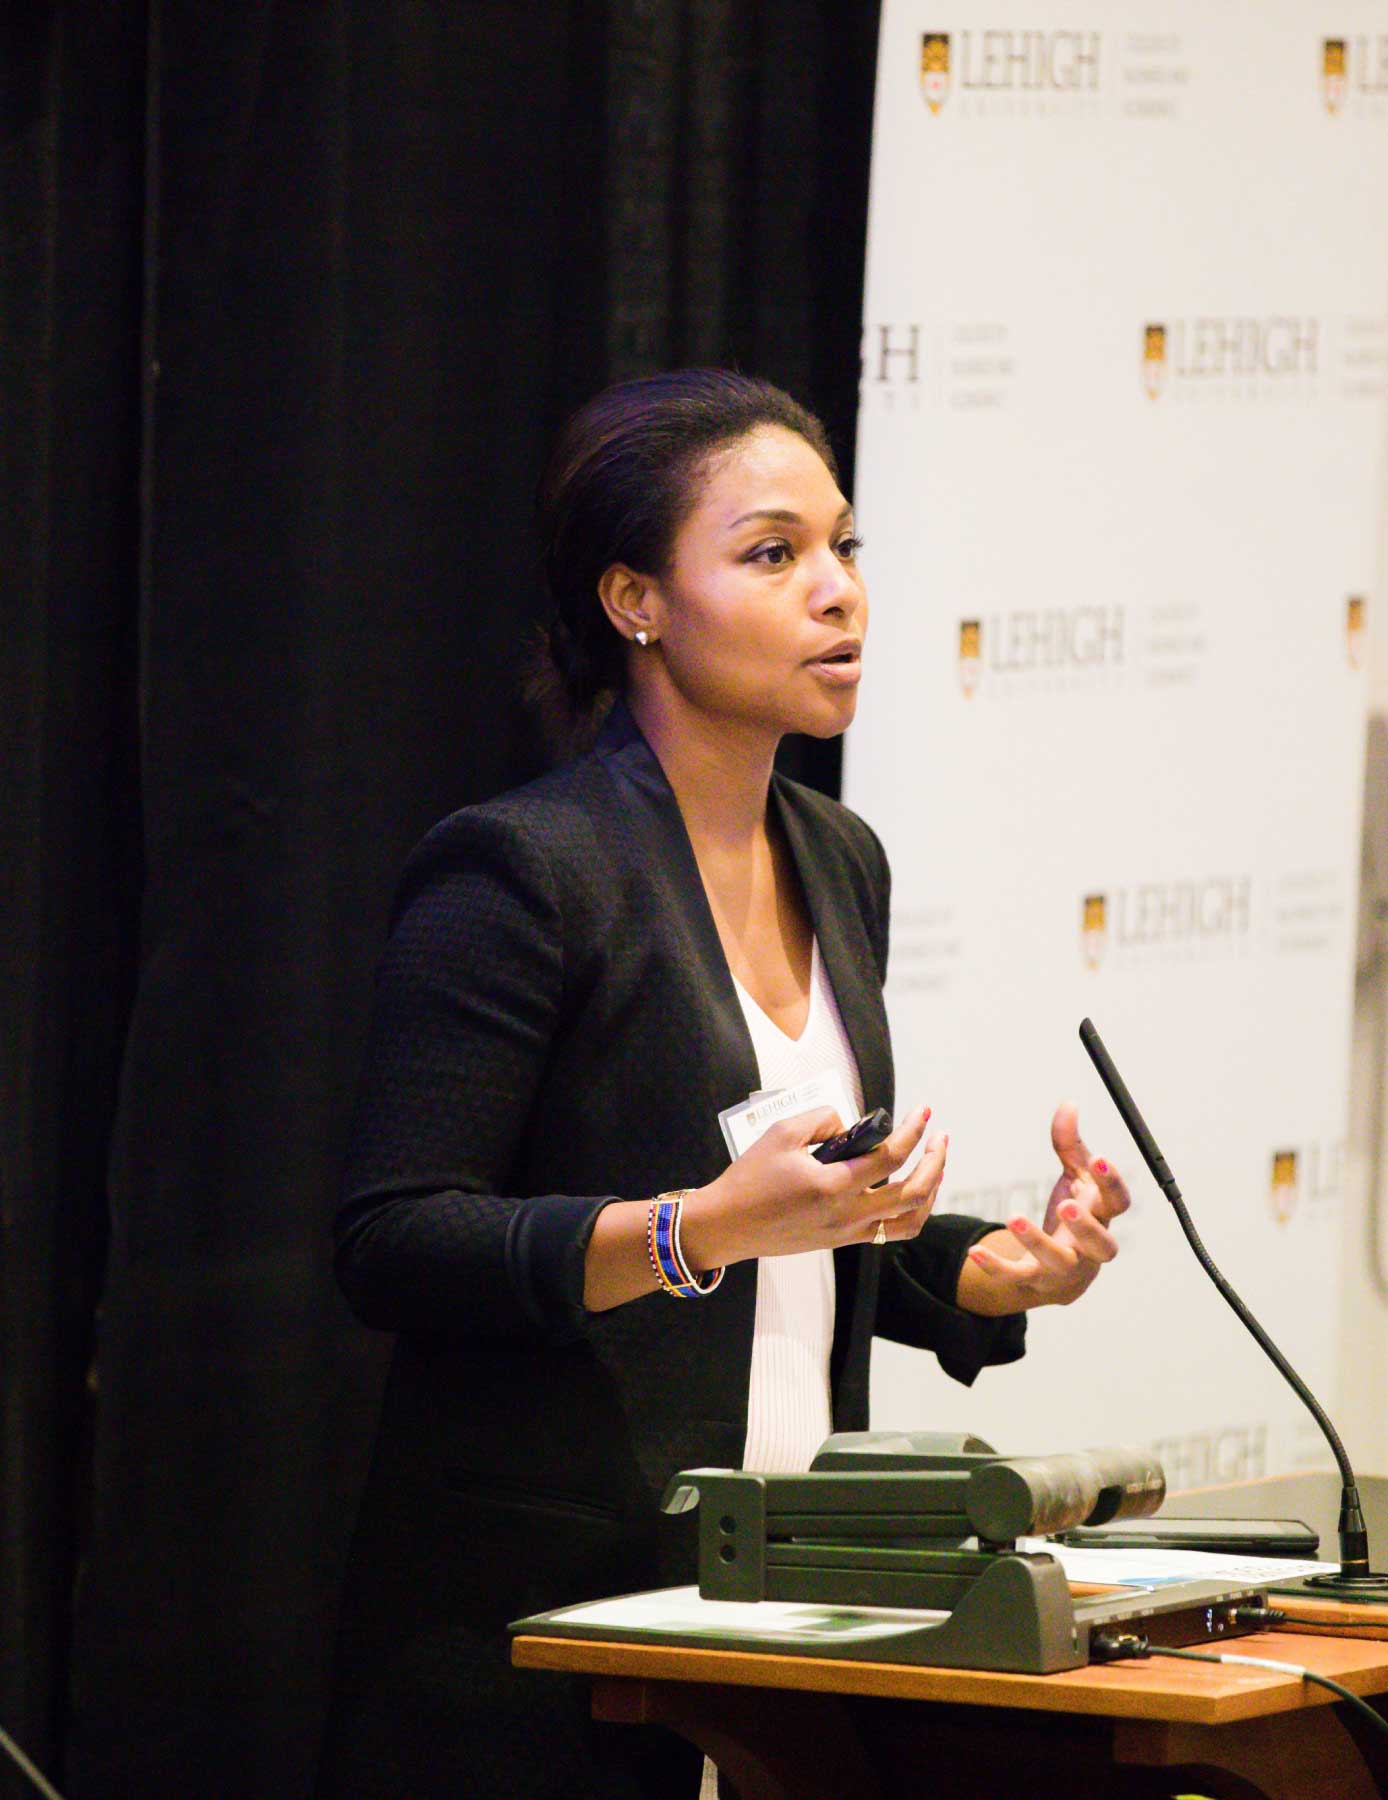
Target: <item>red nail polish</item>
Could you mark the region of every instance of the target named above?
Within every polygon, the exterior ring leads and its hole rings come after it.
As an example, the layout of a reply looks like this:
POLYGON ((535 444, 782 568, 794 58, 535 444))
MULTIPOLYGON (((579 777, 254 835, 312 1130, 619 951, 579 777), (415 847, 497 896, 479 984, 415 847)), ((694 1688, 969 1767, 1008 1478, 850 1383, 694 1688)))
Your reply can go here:
POLYGON ((1102 1175, 1109 1174, 1109 1166, 1106 1161, 1098 1160, 1094 1166, 1097 1172, 1102 1175))
POLYGON ((1067 1221, 1072 1222, 1079 1217, 1080 1208, 1073 1203, 1065 1203, 1058 1209, 1061 1217, 1067 1221))

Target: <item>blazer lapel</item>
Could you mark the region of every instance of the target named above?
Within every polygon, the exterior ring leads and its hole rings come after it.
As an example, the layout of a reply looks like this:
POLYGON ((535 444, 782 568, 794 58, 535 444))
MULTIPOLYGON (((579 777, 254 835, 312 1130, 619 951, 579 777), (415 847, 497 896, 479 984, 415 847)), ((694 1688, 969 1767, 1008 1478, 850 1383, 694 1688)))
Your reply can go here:
POLYGON ((893 1072, 888 1026, 871 941, 839 861, 839 845, 816 842, 812 822, 796 805, 778 781, 773 780, 772 788, 841 1017, 857 1062, 866 1111, 894 1105, 893 1072))
MULTIPOLYGON (((658 840, 658 866, 670 871, 666 885, 669 909, 702 972, 708 1006, 705 1021, 719 1065, 727 1070, 728 1104, 739 1102, 759 1085, 756 1057, 679 805, 660 765, 621 699, 614 703, 596 746, 633 791, 658 840)), ((844 1026, 856 1059, 866 1108, 893 1107, 893 1073, 889 1033, 872 944, 841 860, 840 844, 818 841, 813 823, 778 777, 772 777, 771 804, 777 808, 844 1026)))
MULTIPOLYGON (((889 1032, 872 943, 842 861, 841 844, 820 842, 812 816, 777 779, 771 784, 840 1014, 857 1062, 865 1109, 894 1106, 894 1084, 889 1032)), ((834 1252, 836 1287, 835 1326, 829 1367, 835 1430, 865 1430, 869 1421, 868 1371, 881 1261, 890 1252, 857 1243, 834 1252)))
POLYGON ((723 1106, 737 1105, 760 1086, 756 1055, 678 803, 659 762, 621 699, 616 701, 596 745, 636 803, 651 838, 652 869, 661 873, 666 903, 666 921, 685 943, 698 974, 705 1007, 701 1024, 708 1035, 712 1067, 717 1069, 723 1106))

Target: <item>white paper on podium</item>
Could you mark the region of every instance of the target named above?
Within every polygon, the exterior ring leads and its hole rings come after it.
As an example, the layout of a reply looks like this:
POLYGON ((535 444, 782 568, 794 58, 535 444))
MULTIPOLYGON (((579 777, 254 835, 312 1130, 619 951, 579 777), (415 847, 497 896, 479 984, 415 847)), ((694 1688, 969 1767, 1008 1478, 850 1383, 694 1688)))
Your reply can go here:
POLYGON ((1255 1584, 1292 1579, 1308 1574, 1335 1572, 1338 1564, 1283 1558, 1195 1551, 1066 1546, 1043 1539, 1020 1540, 1018 1548, 1049 1553, 1060 1562, 1069 1581, 1149 1588, 1203 1579, 1255 1584))
POLYGON ((924 1609, 843 1606, 768 1601, 738 1602, 702 1599, 695 1585, 612 1598, 568 1608, 561 1616, 568 1627, 587 1626, 597 1631, 654 1630, 677 1632, 683 1636, 707 1634, 721 1639, 783 1637, 788 1640, 816 1639, 858 1641, 889 1635, 948 1615, 924 1609))

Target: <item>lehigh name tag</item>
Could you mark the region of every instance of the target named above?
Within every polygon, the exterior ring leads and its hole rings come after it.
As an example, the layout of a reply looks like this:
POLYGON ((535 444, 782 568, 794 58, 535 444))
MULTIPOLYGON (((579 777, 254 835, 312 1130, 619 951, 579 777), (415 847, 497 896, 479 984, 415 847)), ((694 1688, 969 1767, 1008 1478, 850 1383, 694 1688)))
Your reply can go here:
POLYGON ((731 1158, 736 1159, 761 1137, 770 1126, 782 1120, 827 1107, 835 1108, 845 1129, 854 1122, 857 1114, 842 1075, 834 1070, 826 1070, 792 1087, 759 1092, 740 1105, 728 1108, 719 1114, 719 1121, 731 1158))

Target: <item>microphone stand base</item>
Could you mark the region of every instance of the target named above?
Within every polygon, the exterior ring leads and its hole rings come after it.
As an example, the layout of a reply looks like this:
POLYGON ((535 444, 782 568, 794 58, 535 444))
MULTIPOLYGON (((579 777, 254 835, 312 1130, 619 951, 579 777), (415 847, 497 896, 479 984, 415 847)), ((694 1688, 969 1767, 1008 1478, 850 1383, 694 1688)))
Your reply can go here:
POLYGON ((1347 1604, 1388 1605, 1388 1574, 1372 1571, 1360 1576, 1344 1576, 1338 1573, 1299 1577, 1285 1582, 1269 1581, 1266 1585, 1269 1593, 1293 1595, 1336 1601, 1347 1604))

